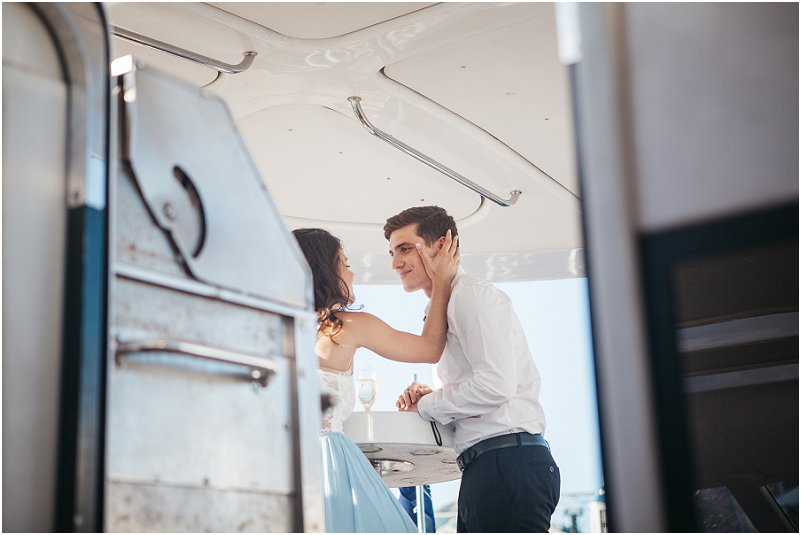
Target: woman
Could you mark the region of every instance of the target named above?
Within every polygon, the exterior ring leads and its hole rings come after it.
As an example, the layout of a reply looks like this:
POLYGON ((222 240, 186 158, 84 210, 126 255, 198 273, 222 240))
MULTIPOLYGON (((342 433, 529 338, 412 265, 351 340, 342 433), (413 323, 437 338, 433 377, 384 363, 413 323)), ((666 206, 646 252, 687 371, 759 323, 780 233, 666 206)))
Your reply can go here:
POLYGON ((353 277, 340 241, 324 229, 295 229, 294 234, 312 270, 316 311, 318 316, 318 329, 315 350, 320 362, 319 375, 335 399, 334 409, 326 414, 321 425, 326 521, 326 532, 413 532, 417 529, 405 511, 359 449, 342 432, 342 424, 352 412, 355 400, 355 389, 352 374, 353 359, 357 348, 364 347, 390 360, 414 363, 436 363, 444 349, 447 332, 446 310, 453 279, 459 262, 458 241, 449 234, 441 238, 442 246, 434 258, 420 253, 420 243, 417 249, 427 273, 432 280, 431 302, 421 336, 395 330, 378 318, 369 313, 354 311, 348 308, 354 301, 353 277))

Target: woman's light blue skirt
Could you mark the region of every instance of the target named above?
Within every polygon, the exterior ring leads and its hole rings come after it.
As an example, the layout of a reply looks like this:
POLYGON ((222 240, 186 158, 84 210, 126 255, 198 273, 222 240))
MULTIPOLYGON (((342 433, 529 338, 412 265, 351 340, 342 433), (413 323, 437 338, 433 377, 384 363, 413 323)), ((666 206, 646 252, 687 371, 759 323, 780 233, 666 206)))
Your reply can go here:
POLYGON ((354 443, 343 434, 338 432, 330 432, 321 434, 320 441, 322 449, 326 524, 326 532, 417 532, 416 527, 397 499, 381 479, 365 456, 354 443))

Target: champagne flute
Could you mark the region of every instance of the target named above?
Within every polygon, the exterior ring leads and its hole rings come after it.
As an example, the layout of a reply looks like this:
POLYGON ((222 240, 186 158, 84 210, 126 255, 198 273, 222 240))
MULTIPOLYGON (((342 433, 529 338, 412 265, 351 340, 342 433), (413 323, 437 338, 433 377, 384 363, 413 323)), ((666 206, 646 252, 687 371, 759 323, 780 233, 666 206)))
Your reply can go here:
POLYGON ((358 367, 357 376, 357 396, 365 411, 369 412, 374 404, 376 399, 376 374, 371 366, 363 365, 358 367))

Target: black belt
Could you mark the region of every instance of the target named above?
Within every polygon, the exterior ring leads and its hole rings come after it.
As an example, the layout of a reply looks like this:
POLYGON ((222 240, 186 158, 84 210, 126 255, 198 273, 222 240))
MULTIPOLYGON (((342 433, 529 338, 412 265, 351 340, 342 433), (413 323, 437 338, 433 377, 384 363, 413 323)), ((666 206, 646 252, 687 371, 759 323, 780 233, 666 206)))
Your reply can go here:
POLYGON ((474 461, 481 455, 491 450, 503 448, 525 446, 543 446, 549 448, 548 443, 541 434, 533 434, 524 432, 502 435, 485 439, 463 451, 457 458, 457 466, 463 471, 474 461))

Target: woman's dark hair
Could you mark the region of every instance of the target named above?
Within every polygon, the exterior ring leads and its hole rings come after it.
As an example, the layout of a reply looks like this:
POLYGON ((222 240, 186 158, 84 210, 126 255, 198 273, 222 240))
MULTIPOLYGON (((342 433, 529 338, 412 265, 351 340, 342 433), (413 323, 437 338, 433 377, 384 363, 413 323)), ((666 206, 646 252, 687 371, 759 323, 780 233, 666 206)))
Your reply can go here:
POLYGON ((336 334, 341 330, 343 324, 342 320, 336 317, 336 312, 346 310, 352 299, 347 283, 339 274, 339 253, 342 249, 341 241, 324 229, 316 228, 303 228, 292 231, 312 271, 314 292, 314 303, 318 318, 319 329, 328 331, 330 337, 336 334))

